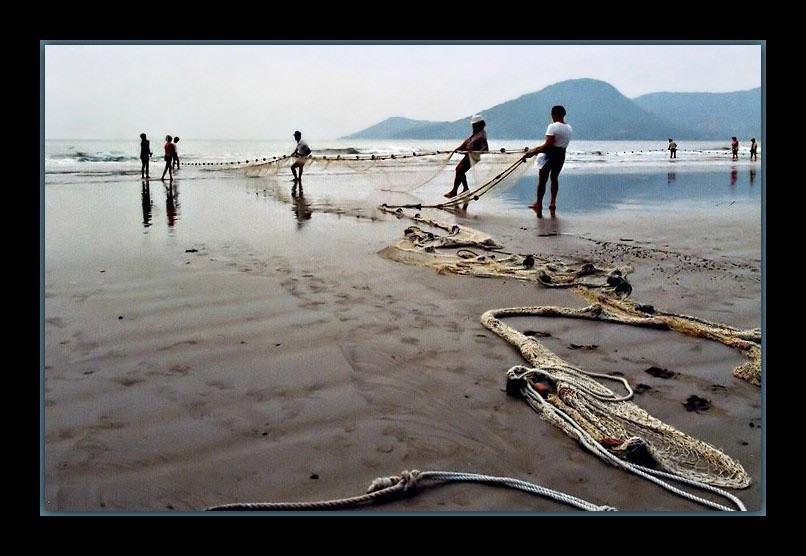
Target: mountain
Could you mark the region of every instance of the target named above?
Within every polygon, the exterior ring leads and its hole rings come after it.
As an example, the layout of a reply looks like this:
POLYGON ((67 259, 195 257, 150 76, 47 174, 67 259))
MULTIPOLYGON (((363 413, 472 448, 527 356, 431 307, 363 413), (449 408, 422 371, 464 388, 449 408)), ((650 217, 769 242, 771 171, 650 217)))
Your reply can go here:
MULTIPOLYGON (((574 138, 581 140, 635 140, 674 137, 685 139, 723 139, 732 135, 747 136, 736 122, 746 122, 746 128, 754 128, 750 135, 760 135, 760 89, 738 93, 713 94, 699 93, 660 93, 629 99, 608 83, 592 79, 576 79, 561 82, 510 101, 479 111, 485 116, 489 137, 497 139, 542 139, 547 125, 551 123, 550 110, 554 104, 563 104, 567 110, 566 121, 574 128, 574 138), (696 108, 697 102, 705 102, 705 109, 696 108), (735 122, 726 128, 720 122, 735 122)), ((460 141, 470 134, 469 116, 452 122, 437 122, 419 121, 402 118, 392 118, 346 137, 354 139, 451 139, 460 141)))
POLYGON ((400 117, 392 117, 359 132, 343 137, 343 139, 383 139, 392 138, 411 131, 416 128, 423 127, 434 124, 434 122, 422 120, 416 120, 400 117))
POLYGON ((747 140, 751 137, 760 137, 761 127, 761 88, 756 88, 751 90, 726 93, 673 93, 665 92, 648 94, 633 99, 638 106, 657 117, 667 122, 684 122, 688 126, 695 127, 699 133, 697 137, 684 137, 690 139, 724 139, 734 136, 747 140))

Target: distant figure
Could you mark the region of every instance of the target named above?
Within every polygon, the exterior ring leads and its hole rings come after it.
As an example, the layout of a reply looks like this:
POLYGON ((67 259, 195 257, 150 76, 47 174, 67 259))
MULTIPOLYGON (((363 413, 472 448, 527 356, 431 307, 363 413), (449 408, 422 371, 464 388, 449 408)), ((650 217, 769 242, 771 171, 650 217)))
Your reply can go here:
POLYGON ((571 140, 572 128, 564 120, 566 109, 560 105, 554 105, 551 110, 551 117, 553 121, 546 129, 546 137, 544 143, 527 151, 523 157, 525 159, 541 153, 545 156, 538 174, 537 201, 529 207, 538 212, 538 216, 542 216, 542 201, 545 193, 547 181, 551 177, 551 198, 549 208, 552 213, 556 210, 556 199, 559 185, 558 176, 564 164, 566 149, 571 140))
POLYGON ((294 131, 294 137, 297 142, 294 151, 289 155, 297 159, 291 164, 291 170, 294 177, 293 181, 301 181, 305 160, 303 157, 307 157, 311 152, 311 150, 306 142, 301 139, 302 135, 300 131, 294 131), (299 177, 297 174, 297 169, 299 169, 299 177))
POLYGON ((483 118, 479 113, 471 117, 472 134, 461 144, 454 151, 467 151, 462 159, 457 165, 455 169, 455 176, 453 188, 443 196, 451 198, 457 195, 459 185, 461 184, 464 192, 469 190, 467 182, 466 173, 471 167, 471 160, 473 165, 479 162, 482 152, 488 151, 487 135, 485 130, 486 124, 483 118))
POLYGON ((140 146, 141 148, 140 152, 141 166, 141 179, 149 178, 149 166, 150 158, 153 154, 150 150, 150 142, 147 138, 145 133, 140 133, 141 142, 140 146))
POLYGON ((738 156, 739 142, 736 136, 733 136, 731 142, 732 161, 733 160, 738 160, 738 156))
POLYGON ((737 181, 738 173, 737 169, 735 167, 731 169, 730 178, 730 184, 731 186, 735 186, 737 181))
POLYGON ((172 159, 175 166, 178 169, 180 165, 178 154, 178 150, 177 146, 180 139, 177 135, 173 140, 174 145, 173 148, 173 152, 172 159))
POLYGON ((677 146, 676 142, 671 138, 669 138, 669 142, 668 149, 670 152, 670 158, 676 158, 676 154, 677 146))
POLYGON ((164 180, 165 172, 169 173, 170 179, 172 182, 172 169, 173 153, 175 149, 174 145, 172 142, 172 136, 166 135, 165 139, 164 152, 165 167, 162 175, 160 180, 164 180))
POLYGON ((750 145, 750 157, 751 161, 753 160, 757 160, 757 146, 756 139, 752 137, 750 145))

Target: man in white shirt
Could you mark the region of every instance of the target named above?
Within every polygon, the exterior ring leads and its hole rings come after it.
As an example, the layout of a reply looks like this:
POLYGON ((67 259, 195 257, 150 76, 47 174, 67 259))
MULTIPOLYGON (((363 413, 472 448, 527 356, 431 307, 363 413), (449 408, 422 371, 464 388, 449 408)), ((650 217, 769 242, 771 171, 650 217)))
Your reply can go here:
POLYGON ((297 142, 295 149, 290 156, 294 157, 295 159, 291 166, 291 170, 294 177, 294 181, 301 181, 303 170, 306 160, 304 157, 310 156, 311 150, 305 141, 301 139, 302 136, 300 131, 294 131, 294 137, 297 142), (299 176, 297 176, 297 169, 299 169, 299 176))
POLYGON ((547 181, 551 177, 551 198, 549 208, 553 216, 556 206, 556 199, 559 185, 558 177, 564 163, 566 150, 572 136, 572 128, 564 120, 566 113, 565 107, 556 104, 551 110, 552 123, 547 127, 545 143, 528 150, 524 155, 524 160, 542 152, 539 162, 540 168, 538 174, 537 201, 529 207, 538 212, 538 216, 542 216, 542 201, 545 194, 547 181))

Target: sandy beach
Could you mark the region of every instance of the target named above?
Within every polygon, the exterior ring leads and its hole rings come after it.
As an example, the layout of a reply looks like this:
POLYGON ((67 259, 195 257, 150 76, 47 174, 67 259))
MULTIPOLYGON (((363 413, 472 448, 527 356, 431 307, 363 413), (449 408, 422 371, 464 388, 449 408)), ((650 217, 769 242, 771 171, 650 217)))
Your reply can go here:
MULTIPOLYGON (((143 182, 133 174, 104 181, 62 180, 45 184, 44 342, 43 397, 44 512, 193 512, 224 503, 332 500, 363 494, 373 479, 413 469, 467 472, 520 479, 626 512, 694 513, 711 511, 602 461, 505 391, 505 370, 525 361, 517 350, 480 325, 481 314, 494 308, 541 305, 584 307, 587 303, 572 291, 516 280, 447 275, 380 256, 412 222, 376 210, 379 204, 441 197, 443 182, 409 194, 382 192, 360 184, 342 190, 324 174, 305 175, 303 197, 291 192, 290 175, 275 180, 185 169, 180 169, 171 191, 159 180, 143 182)), ((575 212, 571 186, 562 181, 556 217, 537 218, 516 196, 484 198, 461 214, 432 211, 427 215, 484 231, 515 253, 534 253, 575 264, 632 265, 633 300, 745 329, 762 326, 762 240, 761 167, 724 161, 705 169, 677 165, 674 180, 666 167, 623 171, 619 176, 652 175, 672 186, 699 188, 699 173, 715 176, 724 197, 668 196, 662 188, 644 198, 575 212), (747 182, 748 171, 758 168, 758 180, 747 182)), ((576 320, 519 317, 508 322, 517 329, 547 332, 543 344, 573 365, 597 373, 621 372, 631 385, 644 385, 633 401, 661 421, 718 448, 742 464, 753 480, 749 488, 732 491, 752 513, 765 511, 763 390, 730 374, 745 358, 724 344, 671 332, 576 320), (710 409, 690 412, 683 405, 692 394, 710 401, 710 409), (674 371, 670 379, 650 375, 650 366, 674 371)), ((423 487, 416 495, 348 510, 352 513, 563 513, 579 511, 566 504, 511 489, 469 483, 423 487)), ((606 173, 568 169, 569 182, 593 189, 606 173)))

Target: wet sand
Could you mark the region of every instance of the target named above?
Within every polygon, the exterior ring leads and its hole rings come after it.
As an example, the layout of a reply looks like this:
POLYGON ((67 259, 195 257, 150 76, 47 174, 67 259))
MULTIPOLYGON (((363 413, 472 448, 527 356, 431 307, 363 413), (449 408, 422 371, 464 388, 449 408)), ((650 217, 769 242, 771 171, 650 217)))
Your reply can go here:
MULTIPOLYGON (((215 178, 181 170, 172 194, 158 180, 149 183, 147 204, 140 181, 46 186, 45 218, 44 512, 194 512, 219 503, 329 500, 363 494, 373 479, 412 469, 469 472, 520 479, 627 512, 705 512, 709 510, 602 461, 504 390, 506 369, 524 362, 518 351, 479 324, 480 314, 492 308, 539 305, 579 307, 587 304, 569 290, 547 289, 533 283, 446 275, 388 260, 377 254, 400 237, 411 222, 380 213, 372 207, 409 196, 365 190, 340 195, 323 177, 308 177, 303 200, 292 195, 290 183, 254 178, 215 178)), ((461 215, 441 215, 492 235, 510 251, 557 257, 567 262, 632 264, 633 299, 656 307, 745 328, 761 326, 761 226, 758 205, 699 203, 694 207, 564 214, 538 219, 529 209, 486 198, 461 215)), ((729 347, 707 340, 625 326, 565 319, 511 319, 515 327, 549 332, 544 344, 573 364, 592 372, 622 372, 633 386, 644 385, 633 401, 657 418, 717 447, 741 463, 754 481, 748 489, 733 491, 752 513, 764 510, 762 390, 730 375, 745 359, 729 347), (690 412, 683 405, 692 394, 710 401, 710 409, 690 412), (646 373, 651 366, 674 371, 670 379, 646 373), (598 346, 589 350, 569 349, 570 344, 598 346)), ((427 487, 412 497, 358 508, 352 512, 508 512, 565 513, 573 507, 511 489, 464 483, 427 487)))

